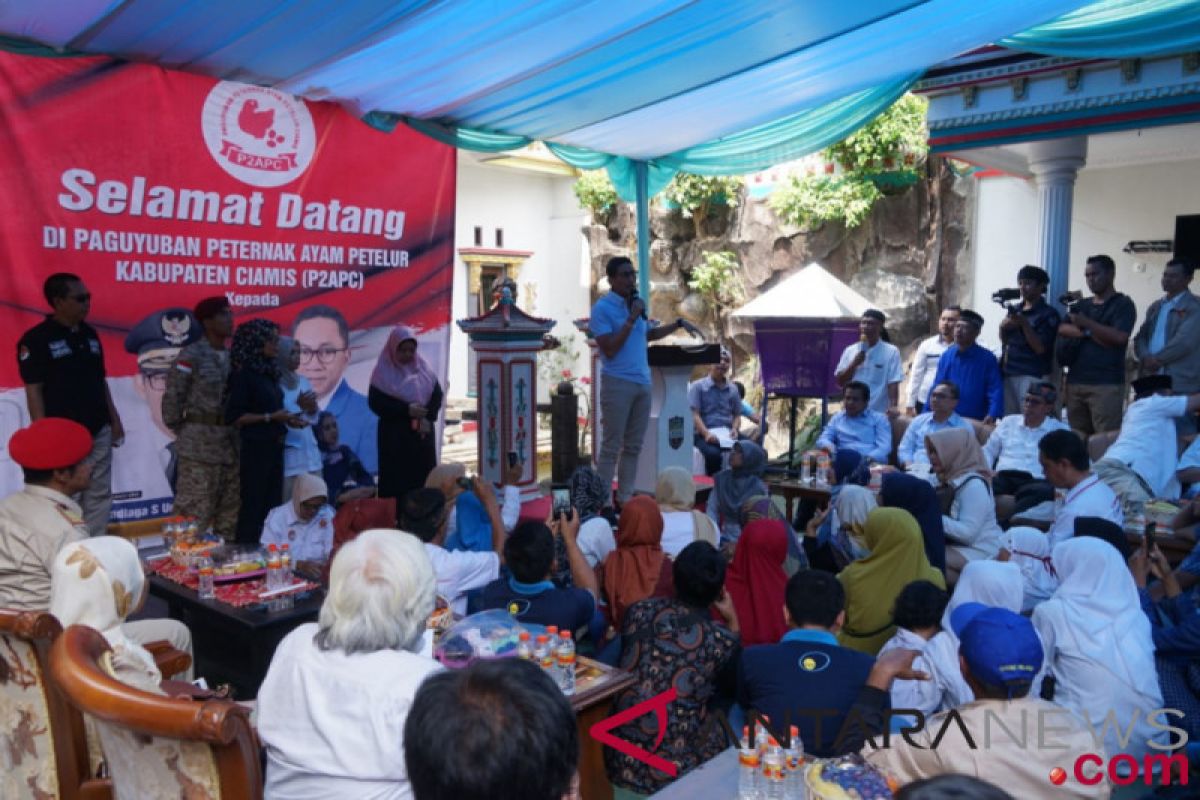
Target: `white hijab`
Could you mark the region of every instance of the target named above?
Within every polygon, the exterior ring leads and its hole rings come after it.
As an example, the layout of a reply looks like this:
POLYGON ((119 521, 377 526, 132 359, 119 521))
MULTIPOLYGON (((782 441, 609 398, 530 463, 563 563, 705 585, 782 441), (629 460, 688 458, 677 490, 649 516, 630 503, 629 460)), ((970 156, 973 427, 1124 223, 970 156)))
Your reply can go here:
POLYGON ((1011 528, 1005 533, 1004 546, 1010 553, 1010 563, 1016 564, 1021 571, 1024 584, 1024 597, 1021 610, 1026 613, 1050 597, 1058 587, 1057 571, 1054 566, 1051 556, 1051 544, 1048 536, 1039 530, 1032 528, 1019 526, 1011 528))
POLYGON ((959 641, 950 624, 952 612, 965 603, 976 602, 987 606, 1004 608, 1020 614, 1024 591, 1024 583, 1020 568, 1011 563, 986 560, 970 561, 963 570, 952 594, 942 619, 942 631, 935 636, 925 651, 925 657, 934 663, 935 680, 943 684, 944 708, 953 708, 974 701, 974 694, 963 678, 958 660, 959 641))
POLYGON ((122 628, 125 617, 140 606, 145 588, 145 577, 135 545, 123 538, 114 536, 100 536, 67 545, 56 556, 51 572, 51 594, 50 611, 64 627, 79 625, 89 626, 104 635, 113 650, 114 661, 145 671, 155 686, 161 680, 161 676, 150 653, 140 645, 128 638, 122 628))
POLYGON ((1161 699, 1154 656, 1154 647, 1150 623, 1142 610, 1136 585, 1119 552, 1108 542, 1093 537, 1076 537, 1059 544, 1053 550, 1053 558, 1060 585, 1053 595, 1036 609, 1034 617, 1038 627, 1048 626, 1053 629, 1056 650, 1101 666, 1121 682, 1147 697, 1161 699))

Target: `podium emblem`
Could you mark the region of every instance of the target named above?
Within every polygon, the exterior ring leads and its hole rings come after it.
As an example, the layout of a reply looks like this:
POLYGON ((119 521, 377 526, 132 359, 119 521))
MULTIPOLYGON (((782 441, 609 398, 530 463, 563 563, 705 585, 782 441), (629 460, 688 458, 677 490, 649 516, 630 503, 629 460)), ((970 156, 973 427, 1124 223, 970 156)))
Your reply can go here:
POLYGON ((668 419, 668 442, 671 449, 678 450, 682 446, 684 438, 684 416, 673 416, 668 419))

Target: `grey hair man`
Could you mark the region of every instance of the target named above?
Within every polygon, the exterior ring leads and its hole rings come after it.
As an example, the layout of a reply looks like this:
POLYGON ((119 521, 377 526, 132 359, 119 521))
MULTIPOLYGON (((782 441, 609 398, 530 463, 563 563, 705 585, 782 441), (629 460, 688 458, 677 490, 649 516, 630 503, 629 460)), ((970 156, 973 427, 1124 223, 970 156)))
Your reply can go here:
POLYGON ((442 669, 438 662, 421 653, 426 622, 435 605, 434 569, 419 538, 401 531, 374 529, 365 531, 335 554, 330 571, 330 587, 317 622, 299 626, 280 643, 258 695, 258 731, 267 751, 266 795, 279 798, 408 795, 409 789, 402 740, 407 713, 424 678, 442 669))

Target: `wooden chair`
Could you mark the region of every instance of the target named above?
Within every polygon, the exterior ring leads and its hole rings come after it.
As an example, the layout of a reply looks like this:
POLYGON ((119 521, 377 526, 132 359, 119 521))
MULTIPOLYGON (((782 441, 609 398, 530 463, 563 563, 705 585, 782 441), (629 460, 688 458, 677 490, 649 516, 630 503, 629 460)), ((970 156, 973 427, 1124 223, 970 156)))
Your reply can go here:
POLYGON ((71 626, 59 636, 50 651, 50 671, 63 693, 76 708, 95 719, 116 794, 127 797, 187 796, 190 800, 260 800, 263 796, 263 779, 258 742, 249 722, 249 710, 231 701, 175 699, 134 688, 114 678, 111 648, 100 633, 84 626, 71 626))
POLYGON ((12 799, 53 797, 65 800, 106 800, 111 797, 111 785, 107 780, 91 779, 84 720, 48 676, 51 644, 61 633, 61 626, 52 615, 42 612, 0 610, 0 741, 0 747, 7 751, 11 766, 0 777, 0 797, 12 799))

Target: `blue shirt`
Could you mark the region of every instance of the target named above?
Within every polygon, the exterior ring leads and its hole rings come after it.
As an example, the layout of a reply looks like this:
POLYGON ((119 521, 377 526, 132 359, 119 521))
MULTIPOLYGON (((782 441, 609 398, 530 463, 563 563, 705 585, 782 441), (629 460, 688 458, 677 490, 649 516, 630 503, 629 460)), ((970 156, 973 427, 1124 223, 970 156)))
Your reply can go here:
POLYGON ((753 646, 744 650, 740 660, 738 682, 738 701, 747 712, 752 709, 769 717, 773 726, 785 730, 791 725, 798 726, 805 752, 823 758, 844 754, 849 747, 836 748, 841 729, 875 661, 868 655, 837 645, 835 636, 825 631, 797 629, 787 632, 779 644, 753 646))
POLYGON ((510 577, 496 579, 483 588, 481 600, 481 610, 505 609, 518 619, 529 624, 555 625, 561 630, 575 631, 591 622, 595 609, 595 601, 590 591, 578 588, 556 588, 550 580, 532 584, 521 583, 510 577))
POLYGON ((973 344, 963 352, 957 345, 950 346, 941 356, 934 382, 935 386, 947 380, 951 381, 959 388, 960 398, 957 410, 962 416, 980 420, 988 416, 998 420, 1003 417, 1003 385, 997 359, 992 352, 977 344, 973 344))
POLYGON ((359 459, 367 471, 374 475, 378 474, 378 445, 377 440, 378 418, 369 407, 367 398, 350 387, 343 379, 332 394, 324 409, 334 415, 338 422, 339 436, 339 443, 348 446, 359 459))
POLYGON ((897 460, 902 466, 914 463, 929 463, 928 455, 925 446, 925 436, 939 431, 955 428, 964 428, 971 429, 971 424, 954 412, 945 422, 934 421, 932 412, 927 412, 914 417, 897 448, 897 460))
MULTIPOLYGON (((647 385, 651 383, 647 352, 647 334, 650 326, 647 321, 638 317, 623 346, 612 359, 600 353, 604 376, 611 376, 638 384, 647 385)), ((619 333, 629 316, 629 309, 625 299, 614 292, 608 292, 598 300, 592 309, 589 324, 590 333, 594 338, 619 333)))
POLYGON ((699 412, 700 417, 707 428, 722 427, 731 427, 734 416, 741 416, 741 399, 736 387, 727 380, 723 386, 718 386, 710 375, 705 377, 689 385, 688 394, 689 405, 692 410, 699 412))
POLYGON ((875 411, 868 410, 854 418, 841 411, 832 417, 816 442, 817 448, 827 448, 835 450, 852 450, 867 458, 884 464, 887 460, 891 449, 891 429, 889 421, 885 415, 875 411))

